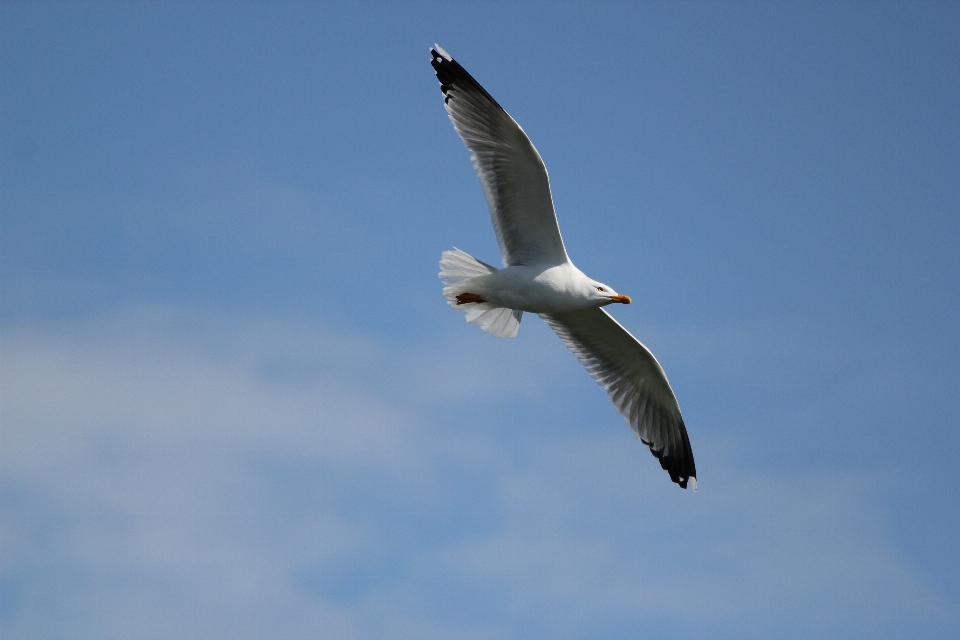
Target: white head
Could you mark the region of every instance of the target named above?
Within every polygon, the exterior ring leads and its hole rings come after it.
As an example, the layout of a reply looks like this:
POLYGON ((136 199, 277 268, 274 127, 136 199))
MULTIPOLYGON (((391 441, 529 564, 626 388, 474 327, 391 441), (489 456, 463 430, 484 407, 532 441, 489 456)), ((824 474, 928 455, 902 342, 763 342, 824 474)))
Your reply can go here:
POLYGON ((590 300, 600 307, 615 303, 630 304, 632 299, 628 296, 619 294, 607 285, 593 280, 589 280, 589 290, 588 295, 590 300))

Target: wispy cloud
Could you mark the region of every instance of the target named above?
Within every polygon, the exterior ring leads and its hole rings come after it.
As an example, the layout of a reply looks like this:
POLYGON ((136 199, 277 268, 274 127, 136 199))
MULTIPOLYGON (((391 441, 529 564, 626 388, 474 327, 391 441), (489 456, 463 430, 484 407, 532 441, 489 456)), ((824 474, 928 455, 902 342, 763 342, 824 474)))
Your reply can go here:
MULTIPOLYGON (((505 367, 499 342, 465 343, 469 368, 443 348, 424 353, 295 321, 239 320, 185 310, 152 308, 122 312, 78 325, 10 328, 3 334, 3 628, 13 637, 63 633, 121 636, 254 637, 269 635, 340 637, 578 637, 600 630, 615 636, 638 624, 667 635, 726 629, 717 637, 774 633, 796 637, 845 625, 879 632, 908 622, 933 630, 956 623, 952 613, 895 552, 870 504, 881 478, 825 473, 771 477, 738 473, 722 462, 729 444, 709 438, 698 441, 700 456, 715 472, 697 495, 683 494, 672 487, 627 431, 585 432, 559 425, 550 439, 539 430, 487 428, 475 407, 519 402, 532 405, 520 422, 530 422, 562 381, 552 355, 533 357, 549 334, 528 327, 530 340, 511 343, 511 367, 505 367)), ((543 352, 565 356, 555 343, 543 352)))

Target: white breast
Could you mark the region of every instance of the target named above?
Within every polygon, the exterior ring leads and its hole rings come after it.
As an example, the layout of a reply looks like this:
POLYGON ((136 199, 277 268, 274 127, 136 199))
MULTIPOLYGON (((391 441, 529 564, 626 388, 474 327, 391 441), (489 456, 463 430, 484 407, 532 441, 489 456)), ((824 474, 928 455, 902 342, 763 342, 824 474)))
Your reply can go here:
POLYGON ((589 279, 569 262, 561 265, 549 267, 539 266, 513 266, 504 268, 491 275, 485 284, 486 291, 482 294, 485 300, 492 305, 535 313, 562 313, 595 306, 583 292, 589 279))

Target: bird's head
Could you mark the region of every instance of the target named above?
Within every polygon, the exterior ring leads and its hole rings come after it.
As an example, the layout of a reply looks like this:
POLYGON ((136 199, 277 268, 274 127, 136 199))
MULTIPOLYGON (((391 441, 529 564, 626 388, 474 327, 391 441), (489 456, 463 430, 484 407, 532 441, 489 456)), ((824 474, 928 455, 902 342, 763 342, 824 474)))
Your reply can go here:
POLYGON ((605 306, 614 303, 631 304, 631 299, 629 296, 620 294, 607 285, 595 281, 591 281, 590 288, 590 299, 596 302, 598 306, 605 306))

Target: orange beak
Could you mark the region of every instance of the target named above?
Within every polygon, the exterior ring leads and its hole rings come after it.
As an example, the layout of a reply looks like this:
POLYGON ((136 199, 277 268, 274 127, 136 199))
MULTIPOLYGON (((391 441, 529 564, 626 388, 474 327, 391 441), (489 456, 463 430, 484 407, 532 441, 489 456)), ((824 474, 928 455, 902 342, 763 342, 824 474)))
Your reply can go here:
POLYGON ((611 296, 610 300, 613 302, 627 304, 631 304, 631 298, 626 295, 617 294, 619 295, 611 296))

